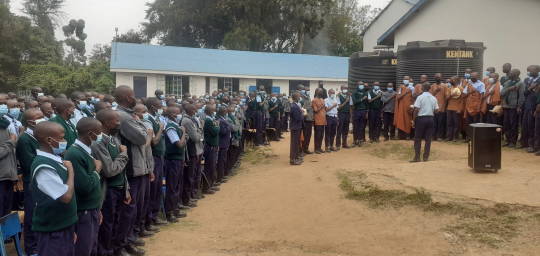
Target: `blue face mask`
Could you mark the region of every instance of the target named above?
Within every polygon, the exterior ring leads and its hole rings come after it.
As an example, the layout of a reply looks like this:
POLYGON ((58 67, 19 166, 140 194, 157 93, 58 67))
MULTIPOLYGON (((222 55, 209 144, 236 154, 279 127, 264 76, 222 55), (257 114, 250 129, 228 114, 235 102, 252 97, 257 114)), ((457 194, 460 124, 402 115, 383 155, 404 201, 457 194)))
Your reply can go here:
POLYGON ((67 142, 65 141, 61 141, 63 142, 58 142, 58 147, 53 147, 53 153, 58 156, 62 155, 66 150, 67 148, 67 142))
POLYGON ((380 87, 378 86, 374 86, 374 90, 376 91, 380 90, 380 87))
POLYGON ((3 104, 1 105, 0 106, 0 115, 3 115, 8 114, 9 110, 7 106, 8 105, 3 104))
POLYGON ((176 120, 179 124, 182 120, 183 116, 184 115, 180 114, 176 116, 176 120))
POLYGON ((144 113, 143 116, 144 121, 145 120, 149 120, 150 114, 148 113, 144 113))
POLYGON ((160 95, 159 98, 159 99, 164 100, 165 98, 165 96, 164 95, 160 95))
POLYGON ((303 94, 306 94, 306 91, 305 90, 301 90, 302 95, 303 94))
POLYGON ((388 93, 389 92, 393 92, 395 90, 392 88, 387 88, 388 93))
POLYGON ((18 118, 20 114, 20 109, 18 108, 12 108, 10 109, 9 110, 9 115, 16 119, 18 119, 18 118))
POLYGON ((161 116, 163 113, 163 109, 158 109, 156 113, 158 115, 156 116, 161 116))
POLYGON ((87 106, 87 101, 79 101, 78 107, 80 108, 78 109, 85 109, 87 106))
POLYGON ((532 73, 531 72, 527 72, 527 75, 528 77, 532 77, 532 73))
POLYGON ((117 102, 113 102, 112 104, 112 108, 114 108, 114 109, 118 107, 118 106, 117 102))
POLYGON ((471 76, 472 75, 467 73, 463 76, 467 79, 469 79, 471 76))
POLYGON ((408 80, 403 80, 403 83, 404 85, 408 85, 410 81, 408 80))
POLYGON ((491 72, 487 71, 485 71, 484 74, 484 76, 488 76, 486 77, 490 76, 491 72))
POLYGON ((360 90, 364 90, 364 85, 359 85, 358 88, 360 90))

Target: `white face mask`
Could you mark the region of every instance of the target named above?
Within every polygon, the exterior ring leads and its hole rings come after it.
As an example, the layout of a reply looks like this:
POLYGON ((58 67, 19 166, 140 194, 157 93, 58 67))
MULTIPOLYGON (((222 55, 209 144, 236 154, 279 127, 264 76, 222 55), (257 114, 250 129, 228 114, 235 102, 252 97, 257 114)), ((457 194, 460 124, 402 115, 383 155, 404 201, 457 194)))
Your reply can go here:
POLYGON ((403 80, 403 84, 406 85, 410 84, 409 83, 409 80, 403 80))
POLYGON ((349 91, 347 89, 343 89, 342 91, 343 93, 347 93, 349 91))
POLYGON ((495 79, 493 78, 489 78, 489 80, 488 80, 490 84, 494 84, 495 83, 495 79))

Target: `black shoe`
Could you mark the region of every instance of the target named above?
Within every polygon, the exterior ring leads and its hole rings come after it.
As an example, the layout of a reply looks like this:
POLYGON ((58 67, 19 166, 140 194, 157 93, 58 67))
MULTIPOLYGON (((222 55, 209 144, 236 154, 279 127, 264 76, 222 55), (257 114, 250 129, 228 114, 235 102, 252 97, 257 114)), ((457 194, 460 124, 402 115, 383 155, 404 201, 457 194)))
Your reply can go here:
POLYGON ((330 153, 333 151, 329 148, 326 148, 325 151, 326 153, 330 153))
POLYGON ((220 188, 216 186, 215 186, 211 188, 211 190, 218 191, 220 191, 220 188))
POLYGON ((209 190, 202 192, 205 194, 215 194, 215 191, 211 189, 207 189, 209 190))
POLYGON ((411 159, 410 163, 415 163, 420 162, 420 159, 418 158, 416 158, 412 160, 411 159))
POLYGON ((292 162, 291 160, 290 165, 301 165, 301 162, 297 160, 293 161, 292 162))
POLYGON ((156 233, 154 232, 158 232, 161 230, 157 227, 152 225, 149 225, 145 227, 147 231, 153 232, 156 233))
POLYGON ((187 214, 179 211, 174 213, 174 217, 179 218, 183 218, 187 217, 187 214))
POLYGON ((177 223, 178 221, 178 219, 171 214, 167 214, 167 218, 166 216, 168 223, 177 223))
POLYGON ((131 244, 135 245, 133 246, 138 246, 140 247, 145 246, 145 241, 143 239, 139 238, 135 239, 137 240, 131 242, 131 244))
POLYGON ((194 201, 190 201, 192 202, 189 202, 188 206, 191 208, 197 207, 197 203, 194 201))
POLYGON ((158 217, 154 222, 154 225, 158 226, 167 225, 168 223, 167 221, 162 219, 158 217))
POLYGON ((423 160, 423 162, 428 162, 429 161, 429 157, 424 157, 423 160))
POLYGON ((320 150, 315 150, 315 153, 317 154, 321 154, 324 153, 320 150))
POLYGON ((308 150, 307 150, 303 152, 308 155, 310 154, 312 154, 314 153, 308 150))
POLYGON ((343 148, 348 149, 352 148, 351 147, 347 145, 344 145, 343 148))
POLYGON ((144 238, 150 237, 154 235, 156 233, 147 230, 143 230, 138 233, 139 237, 144 238))
POLYGON ((527 150, 528 153, 535 153, 536 152, 533 147, 529 147, 527 150))
POLYGON ((510 148, 516 148, 516 145, 512 143, 511 143, 507 146, 510 148))
POLYGON ((132 245, 128 245, 125 247, 125 251, 131 255, 137 256, 141 256, 145 255, 145 250, 140 248, 138 248, 132 245))

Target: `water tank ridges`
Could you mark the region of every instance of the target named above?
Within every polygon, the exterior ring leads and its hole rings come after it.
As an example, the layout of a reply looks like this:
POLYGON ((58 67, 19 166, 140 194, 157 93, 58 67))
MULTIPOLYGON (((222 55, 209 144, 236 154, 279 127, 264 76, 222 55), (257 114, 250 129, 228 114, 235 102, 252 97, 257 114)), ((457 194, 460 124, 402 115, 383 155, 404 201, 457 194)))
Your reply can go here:
POLYGON ((396 61, 395 54, 391 51, 380 51, 378 52, 358 52, 353 54, 349 59, 349 77, 348 79, 349 87, 354 88, 357 81, 362 81, 372 83, 377 81, 385 84, 390 82, 395 83, 396 71, 396 61))
POLYGON ((482 42, 467 42, 463 40, 440 40, 431 42, 417 41, 407 43, 407 45, 398 47, 397 60, 397 81, 401 81, 403 77, 407 75, 413 77, 414 81, 419 81, 421 75, 424 74, 428 75, 430 82, 434 82, 432 77, 436 73, 442 73, 444 80, 455 75, 462 77, 466 68, 470 68, 475 72, 482 74, 483 66, 483 56, 485 48, 482 42))

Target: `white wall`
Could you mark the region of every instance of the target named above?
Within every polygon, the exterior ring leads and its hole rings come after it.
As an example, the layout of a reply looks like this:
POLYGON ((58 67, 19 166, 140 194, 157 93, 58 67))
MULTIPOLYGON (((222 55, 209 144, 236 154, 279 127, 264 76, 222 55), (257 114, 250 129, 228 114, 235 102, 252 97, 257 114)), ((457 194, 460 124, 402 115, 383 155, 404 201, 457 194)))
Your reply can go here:
POLYGON ((256 86, 256 79, 246 78, 240 78, 239 81, 239 90, 242 91, 248 92, 250 86, 256 86))
POLYGON ((289 80, 284 80, 274 79, 272 85, 274 87, 279 87, 280 89, 280 93, 286 93, 288 96, 289 92, 289 80))
POLYGON ((154 96, 154 93, 157 88, 164 90, 165 88, 165 76, 157 74, 135 73, 116 73, 116 86, 125 85, 133 89, 133 77, 136 76, 147 77, 147 93, 146 97, 150 97, 154 96))
POLYGON ((190 94, 200 96, 205 94, 206 82, 206 77, 200 76, 190 76, 190 94))
POLYGON ((373 48, 377 45, 377 41, 380 36, 384 33, 404 15, 413 5, 403 0, 393 0, 383 13, 371 24, 369 28, 365 33, 363 39, 363 51, 370 52, 374 50, 373 48))
POLYGON ((512 1, 504 0, 436 0, 430 2, 405 24, 395 32, 395 46, 404 45, 410 41, 429 41, 449 39, 462 39, 472 42, 484 42, 486 49, 484 56, 484 69, 490 66, 496 67, 497 72, 502 73, 502 65, 507 62, 512 63, 514 67, 519 68, 523 78, 526 73, 526 66, 534 64, 540 64, 540 56, 539 45, 540 39, 538 15, 540 14, 540 0, 516 0, 512 1))

